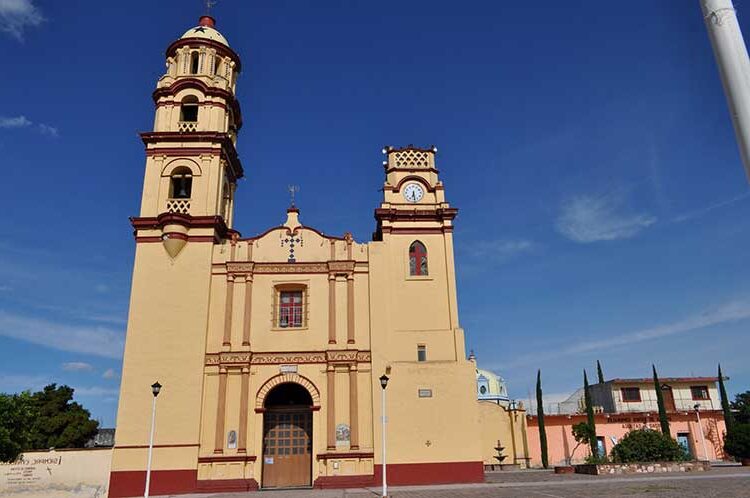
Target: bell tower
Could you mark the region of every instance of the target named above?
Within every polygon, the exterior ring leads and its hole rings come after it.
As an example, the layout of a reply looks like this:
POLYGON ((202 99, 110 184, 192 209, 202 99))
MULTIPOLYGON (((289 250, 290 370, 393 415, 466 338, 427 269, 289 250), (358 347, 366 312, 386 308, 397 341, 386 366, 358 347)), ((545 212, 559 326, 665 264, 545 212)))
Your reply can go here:
POLYGON ((240 105, 235 95, 236 82, 241 69, 240 58, 230 47, 226 39, 215 27, 215 19, 202 15, 197 26, 188 30, 167 48, 165 74, 159 79, 153 95, 156 110, 153 131, 141 134, 147 156, 140 217, 132 220, 138 236, 153 236, 142 231, 155 225, 150 221, 145 225, 140 220, 157 217, 161 237, 170 256, 175 258, 192 235, 222 237, 233 222, 233 206, 237 180, 244 175, 235 147, 238 132, 242 125, 240 105), (216 231, 207 234, 210 223, 216 231), (198 229, 191 234, 192 227, 198 229))
POLYGON ((167 493, 182 481, 189 484, 196 477, 204 378, 203 374, 212 292, 212 262, 226 253, 239 234, 232 229, 234 193, 243 171, 235 146, 243 117, 234 91, 242 63, 223 35, 216 30, 214 18, 204 16, 166 49, 166 71, 159 79, 153 97, 155 112, 153 130, 141 134, 146 156, 143 190, 139 216, 131 218, 136 242, 130 302, 117 419, 117 444, 113 451, 109 496, 142 496, 150 426, 143 414, 149 414, 154 398, 148 386, 157 381, 163 386, 158 397, 153 483, 159 494, 167 493))

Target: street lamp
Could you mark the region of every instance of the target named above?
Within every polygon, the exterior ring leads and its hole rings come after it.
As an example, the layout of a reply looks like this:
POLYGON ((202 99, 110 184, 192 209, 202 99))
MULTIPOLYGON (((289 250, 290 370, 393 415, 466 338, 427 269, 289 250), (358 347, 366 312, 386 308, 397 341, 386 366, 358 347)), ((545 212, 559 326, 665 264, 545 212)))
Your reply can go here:
POLYGON ((705 439, 703 431, 699 412, 700 408, 700 404, 696 403, 693 407, 696 413, 698 426, 699 428, 705 460, 708 461, 709 459, 706 446, 705 439))
POLYGON ((154 436, 155 421, 156 399, 161 389, 161 385, 158 381, 151 385, 153 397, 150 436, 148 451, 147 468, 144 498, 148 498, 149 496, 150 482, 152 455, 154 436))
POLYGON ((382 498, 387 498, 386 464, 386 396, 385 392, 389 380, 388 376, 384 374, 379 378, 382 391, 382 498))

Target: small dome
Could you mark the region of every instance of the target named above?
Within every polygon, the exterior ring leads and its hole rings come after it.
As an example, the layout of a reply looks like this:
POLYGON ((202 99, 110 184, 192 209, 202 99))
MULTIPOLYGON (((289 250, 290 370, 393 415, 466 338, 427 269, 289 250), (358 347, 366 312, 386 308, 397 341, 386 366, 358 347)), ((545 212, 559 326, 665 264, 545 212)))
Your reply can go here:
POLYGON ((189 39, 191 38, 211 40, 222 44, 229 47, 229 43, 223 35, 215 29, 215 20, 209 16, 202 16, 199 21, 199 25, 188 30, 179 39, 189 39))

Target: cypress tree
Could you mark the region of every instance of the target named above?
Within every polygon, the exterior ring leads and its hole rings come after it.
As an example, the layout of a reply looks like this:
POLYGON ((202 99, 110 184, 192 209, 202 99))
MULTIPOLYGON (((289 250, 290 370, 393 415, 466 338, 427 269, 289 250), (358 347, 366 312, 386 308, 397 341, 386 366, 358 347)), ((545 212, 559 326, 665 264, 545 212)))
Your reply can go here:
POLYGON ((594 458, 598 458, 598 444, 596 434, 596 428, 593 407, 589 385, 586 372, 584 368, 584 398, 587 417, 587 421, 591 428, 590 438, 589 442, 591 453, 594 458))
POLYGON ((600 362, 597 359, 597 368, 598 382, 602 384, 605 382, 603 373, 600 362))
POLYGON ((543 401, 541 383, 541 371, 538 370, 536 387, 537 407, 538 425, 540 437, 541 454, 542 464, 546 470, 548 467, 548 456, 547 439, 544 418, 543 401))
POLYGON ((724 382, 724 378, 722 373, 721 367, 719 363, 718 369, 719 387, 720 391, 721 403, 723 413, 726 426, 727 434, 730 432, 734 423, 734 419, 730 409, 729 400, 725 389, 724 382))
POLYGON ((654 385, 656 392, 657 401, 661 428, 662 433, 666 435, 671 435, 669 423, 664 403, 662 390, 660 384, 656 370, 654 365, 652 364, 653 375, 654 385))

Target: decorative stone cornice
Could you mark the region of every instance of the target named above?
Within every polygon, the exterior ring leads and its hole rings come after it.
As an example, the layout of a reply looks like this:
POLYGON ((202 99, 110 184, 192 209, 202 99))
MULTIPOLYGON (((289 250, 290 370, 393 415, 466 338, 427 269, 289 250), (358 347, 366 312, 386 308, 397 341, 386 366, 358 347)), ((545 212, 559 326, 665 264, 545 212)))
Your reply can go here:
POLYGON ((297 364, 324 364, 332 362, 361 363, 371 363, 371 352, 354 350, 329 350, 327 351, 283 352, 231 352, 209 353, 205 355, 205 365, 226 367, 252 365, 274 365, 297 364))

